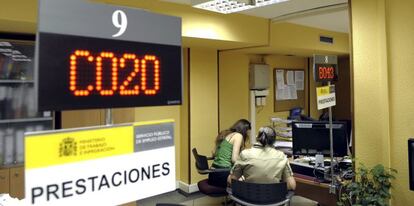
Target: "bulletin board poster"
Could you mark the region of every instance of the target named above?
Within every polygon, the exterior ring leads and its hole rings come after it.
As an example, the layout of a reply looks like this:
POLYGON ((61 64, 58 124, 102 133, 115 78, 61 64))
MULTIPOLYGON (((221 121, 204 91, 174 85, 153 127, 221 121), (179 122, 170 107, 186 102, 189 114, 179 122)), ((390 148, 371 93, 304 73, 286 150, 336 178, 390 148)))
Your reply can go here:
POLYGON ((278 68, 274 68, 274 111, 276 112, 287 111, 293 108, 298 107, 305 108, 305 104, 307 85, 307 72, 303 69, 294 69, 278 68))
POLYGON ((118 205, 176 190, 175 167, 174 120, 162 120, 160 121, 146 122, 109 126, 63 130, 57 130, 48 132, 28 133, 25 138, 25 205, 118 205))

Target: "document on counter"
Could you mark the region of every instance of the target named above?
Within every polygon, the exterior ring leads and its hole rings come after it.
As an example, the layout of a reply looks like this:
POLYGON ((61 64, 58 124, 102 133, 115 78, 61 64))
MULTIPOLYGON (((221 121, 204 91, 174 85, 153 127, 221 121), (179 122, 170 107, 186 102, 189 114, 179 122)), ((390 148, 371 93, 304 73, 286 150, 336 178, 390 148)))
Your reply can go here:
POLYGON ((277 90, 281 90, 284 89, 285 85, 284 78, 284 71, 282 70, 276 70, 276 80, 277 90))
POLYGON ((298 91, 299 90, 301 91, 304 90, 304 71, 295 71, 295 83, 298 91))
POLYGON ((291 148, 293 147, 293 143, 290 141, 291 142, 287 141, 277 141, 279 140, 275 141, 274 146, 280 148, 291 148))
POLYGON ((295 85, 295 80, 294 71, 287 71, 287 85, 295 85))

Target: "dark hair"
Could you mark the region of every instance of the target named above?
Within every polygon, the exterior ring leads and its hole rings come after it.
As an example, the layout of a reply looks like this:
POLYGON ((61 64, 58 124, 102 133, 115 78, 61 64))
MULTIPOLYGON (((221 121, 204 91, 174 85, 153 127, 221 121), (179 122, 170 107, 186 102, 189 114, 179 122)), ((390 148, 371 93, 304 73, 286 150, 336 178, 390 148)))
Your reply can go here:
POLYGON ((263 147, 264 146, 268 146, 266 145, 272 146, 274 143, 276 139, 276 133, 274 129, 270 127, 266 126, 267 127, 261 127, 258 132, 257 141, 261 143, 263 147))
POLYGON ((233 126, 226 130, 220 132, 216 139, 215 144, 216 142, 216 147, 225 139, 228 134, 235 132, 240 133, 243 137, 243 145, 246 141, 248 136, 248 131, 251 130, 251 125, 249 121, 245 119, 241 119, 239 120, 233 124, 233 126))

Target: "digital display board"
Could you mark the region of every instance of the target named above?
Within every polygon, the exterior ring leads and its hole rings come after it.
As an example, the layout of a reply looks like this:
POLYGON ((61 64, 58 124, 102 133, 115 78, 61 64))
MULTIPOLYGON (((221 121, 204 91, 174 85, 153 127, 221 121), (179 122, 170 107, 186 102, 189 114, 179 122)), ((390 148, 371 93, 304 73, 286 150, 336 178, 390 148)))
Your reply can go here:
POLYGON ((39 19, 36 46, 36 68, 35 73, 37 96, 37 109, 42 110, 63 110, 128 107, 175 105, 180 105, 182 100, 182 81, 181 18, 157 14, 142 10, 90 2, 82 0, 41 0, 39 6, 39 19))
POLYGON ((337 65, 331 64, 315 64, 315 79, 318 83, 319 82, 336 81, 338 76, 337 75, 337 65))
POLYGON ((337 81, 338 79, 338 61, 337 56, 321 55, 314 55, 313 59, 314 65, 314 80, 317 82, 328 82, 337 81))
POLYGON ((41 33, 39 37, 39 53, 48 54, 39 56, 39 110, 60 110, 86 108, 103 108, 137 106, 176 105, 181 103, 181 47, 177 46, 163 45, 115 40, 73 36, 47 33, 41 33))

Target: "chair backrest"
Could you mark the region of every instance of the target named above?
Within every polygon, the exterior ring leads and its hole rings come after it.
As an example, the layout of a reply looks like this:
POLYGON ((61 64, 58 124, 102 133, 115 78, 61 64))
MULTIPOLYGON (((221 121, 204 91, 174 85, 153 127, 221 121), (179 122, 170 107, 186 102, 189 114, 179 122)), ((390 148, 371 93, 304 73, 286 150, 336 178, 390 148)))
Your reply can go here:
POLYGON ((193 147, 192 152, 193 154, 195 159, 196 167, 199 172, 203 170, 207 170, 209 169, 207 157, 202 155, 199 155, 195 147, 194 149, 193 147))
POLYGON ((245 182, 233 180, 232 185, 232 195, 246 202, 254 204, 272 204, 280 202, 286 200, 286 196, 288 192, 287 189, 287 185, 285 182, 281 183, 262 184, 245 182))

